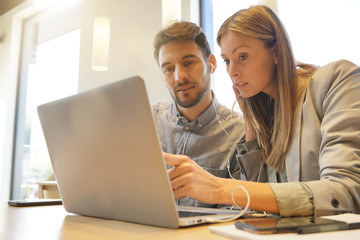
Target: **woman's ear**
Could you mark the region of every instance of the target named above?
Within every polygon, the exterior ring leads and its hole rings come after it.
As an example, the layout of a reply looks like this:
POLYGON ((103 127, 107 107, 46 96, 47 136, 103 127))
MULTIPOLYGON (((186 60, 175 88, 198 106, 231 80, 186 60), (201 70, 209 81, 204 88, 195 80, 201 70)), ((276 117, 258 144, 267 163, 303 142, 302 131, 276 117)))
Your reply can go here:
POLYGON ((277 50, 275 45, 273 48, 274 62, 274 63, 276 66, 278 62, 277 55, 277 50))

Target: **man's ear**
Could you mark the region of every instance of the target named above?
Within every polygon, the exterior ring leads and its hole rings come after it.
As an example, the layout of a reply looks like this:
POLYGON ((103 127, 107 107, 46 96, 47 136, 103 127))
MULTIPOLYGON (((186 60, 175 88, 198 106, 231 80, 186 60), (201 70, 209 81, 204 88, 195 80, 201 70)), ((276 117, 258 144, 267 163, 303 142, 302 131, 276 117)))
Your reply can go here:
POLYGON ((211 53, 208 59, 209 65, 209 73, 212 73, 210 74, 214 73, 217 67, 217 64, 215 56, 212 54, 211 53))

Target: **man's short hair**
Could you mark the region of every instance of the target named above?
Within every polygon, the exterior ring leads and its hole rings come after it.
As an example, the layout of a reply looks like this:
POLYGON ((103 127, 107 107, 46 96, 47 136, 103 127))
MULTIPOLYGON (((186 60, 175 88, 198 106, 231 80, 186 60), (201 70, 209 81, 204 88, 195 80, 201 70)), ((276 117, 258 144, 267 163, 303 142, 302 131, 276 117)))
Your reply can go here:
POLYGON ((206 36, 200 27, 195 24, 191 22, 183 21, 176 21, 165 27, 160 31, 156 35, 154 39, 154 57, 159 65, 159 53, 161 46, 167 43, 175 41, 194 41, 199 47, 206 62, 211 53, 210 47, 208 42, 206 36))

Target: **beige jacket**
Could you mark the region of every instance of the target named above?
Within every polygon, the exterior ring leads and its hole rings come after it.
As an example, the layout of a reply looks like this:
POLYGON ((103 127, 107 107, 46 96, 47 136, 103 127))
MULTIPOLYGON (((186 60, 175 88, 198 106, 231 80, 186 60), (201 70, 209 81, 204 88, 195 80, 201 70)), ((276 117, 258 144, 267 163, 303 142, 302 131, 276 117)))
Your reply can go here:
POLYGON ((313 192, 314 215, 334 214, 340 211, 349 211, 356 212, 360 210, 360 68, 350 62, 342 60, 327 65, 318 69, 311 80, 305 94, 302 106, 296 111, 293 142, 286 159, 286 169, 288 181, 303 181, 313 192))
MULTIPOLYGON (((303 102, 295 112, 294 132, 292 142, 286 158, 286 175, 289 183, 274 183, 270 184, 277 198, 281 216, 299 215, 310 208, 314 215, 325 215, 346 212, 360 212, 360 68, 348 61, 341 60, 319 68, 313 76, 303 97, 303 102), (300 184, 294 182, 303 182, 307 187, 300 184)), ((243 180, 262 181, 267 178, 264 166, 253 158, 259 156, 255 152, 247 151, 243 155, 239 153, 243 147, 238 143, 238 153, 237 157, 240 165, 243 180)))

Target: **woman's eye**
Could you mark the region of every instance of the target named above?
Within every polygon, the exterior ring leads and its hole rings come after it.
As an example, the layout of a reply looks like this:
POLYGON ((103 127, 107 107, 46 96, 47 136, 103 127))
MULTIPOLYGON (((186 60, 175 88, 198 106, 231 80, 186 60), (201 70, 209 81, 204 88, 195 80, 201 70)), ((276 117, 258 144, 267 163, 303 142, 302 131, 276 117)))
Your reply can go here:
POLYGON ((227 59, 224 59, 223 62, 227 65, 231 62, 227 59))
POLYGON ((249 57, 246 55, 240 55, 239 57, 240 61, 244 61, 249 57))

